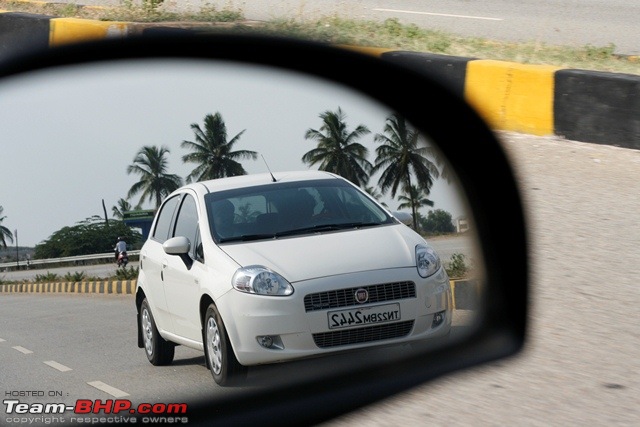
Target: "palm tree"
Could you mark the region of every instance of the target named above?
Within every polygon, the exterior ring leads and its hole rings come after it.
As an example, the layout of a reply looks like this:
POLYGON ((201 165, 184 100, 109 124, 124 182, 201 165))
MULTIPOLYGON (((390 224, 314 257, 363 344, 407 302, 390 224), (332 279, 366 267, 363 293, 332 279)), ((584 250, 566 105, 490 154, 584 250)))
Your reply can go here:
POLYGON ((398 197, 398 201, 403 202, 398 206, 398 210, 408 208, 412 210, 413 224, 414 231, 418 231, 418 209, 425 206, 434 207, 434 202, 427 198, 431 189, 419 187, 413 184, 410 188, 404 188, 404 194, 398 197))
POLYGON ((0 205, 0 246, 4 248, 7 248, 7 241, 8 241, 13 244, 13 235, 10 230, 6 227, 1 225, 3 220, 7 217, 2 215, 3 213, 4 208, 0 205))
POLYGON ((117 205, 112 207, 112 213, 114 218, 123 219, 124 217, 124 212, 129 211, 133 209, 132 205, 125 199, 121 198, 117 201, 117 205))
POLYGON ((302 161, 307 164, 312 165, 320 163, 319 169, 337 174, 362 187, 366 186, 373 166, 366 158, 368 154, 368 149, 356 141, 361 137, 371 132, 365 125, 359 125, 352 132, 348 131, 345 121, 346 117, 339 106, 336 112, 326 111, 320 114, 323 123, 319 130, 313 129, 308 129, 305 134, 305 139, 318 140, 317 147, 303 154, 302 161))
POLYGON ((246 171, 238 160, 243 159, 251 159, 256 160, 258 153, 253 151, 245 150, 231 151, 245 130, 241 131, 231 139, 227 141, 227 130, 222 115, 218 112, 213 115, 207 114, 204 119, 204 132, 197 123, 190 124, 195 136, 195 142, 185 140, 181 143, 182 147, 188 149, 192 152, 182 157, 183 162, 190 162, 198 165, 186 178, 187 182, 198 181, 240 175, 246 175, 246 171))
POLYGON ((388 207, 388 206, 385 202, 381 201, 383 195, 379 190, 377 187, 371 186, 365 186, 364 190, 372 197, 376 200, 382 205, 386 207, 388 207))
POLYGON ((142 193, 140 198, 139 205, 142 205, 146 199, 150 202, 155 202, 155 207, 158 208, 162 202, 163 198, 182 185, 182 180, 179 176, 167 173, 167 165, 168 161, 166 155, 170 152, 168 148, 164 147, 150 146, 143 146, 136 155, 132 164, 127 167, 127 174, 135 173, 140 175, 141 179, 130 188, 127 198, 130 198, 138 193, 142 193))
MULTIPOLYGON (((409 128, 404 117, 398 114, 392 114, 387 120, 382 134, 376 134, 373 140, 382 144, 376 150, 376 156, 373 174, 382 170, 378 183, 383 193, 391 190, 391 196, 395 197, 399 186, 403 189, 411 189, 414 180, 422 187, 430 190, 433 184, 433 180, 439 177, 438 167, 427 156, 432 155, 432 148, 420 143, 420 133, 415 130, 409 128)), ((416 208, 412 205, 412 212, 416 213, 416 208)), ((414 228, 417 220, 414 214, 414 228)))

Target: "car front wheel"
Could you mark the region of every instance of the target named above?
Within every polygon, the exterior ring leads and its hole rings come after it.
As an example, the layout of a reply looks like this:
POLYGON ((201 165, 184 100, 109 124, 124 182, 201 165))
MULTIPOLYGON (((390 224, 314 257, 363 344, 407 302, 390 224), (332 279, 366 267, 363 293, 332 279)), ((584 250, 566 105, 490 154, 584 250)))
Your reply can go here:
POLYGON ((141 327, 145 352, 149 361, 156 366, 168 365, 172 363, 174 357, 175 345, 161 337, 158 331, 150 309, 148 301, 144 299, 141 305, 140 312, 140 325, 141 327))
POLYGON ((216 383, 222 386, 233 384, 245 378, 248 370, 248 368, 240 364, 236 358, 223 322, 215 306, 212 303, 208 308, 205 315, 203 332, 205 344, 205 354, 208 366, 216 383))

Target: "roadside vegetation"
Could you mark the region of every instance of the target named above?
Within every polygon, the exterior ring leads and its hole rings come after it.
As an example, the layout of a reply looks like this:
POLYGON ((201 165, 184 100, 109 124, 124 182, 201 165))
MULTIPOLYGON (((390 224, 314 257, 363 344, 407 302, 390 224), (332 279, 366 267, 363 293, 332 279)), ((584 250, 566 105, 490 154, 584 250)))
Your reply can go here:
POLYGON ((573 68, 622 73, 640 74, 640 58, 615 55, 615 45, 571 47, 548 45, 540 42, 512 43, 479 38, 462 37, 445 32, 422 29, 414 25, 404 25, 394 18, 381 22, 342 19, 336 16, 327 16, 316 20, 302 19, 279 19, 263 22, 250 22, 245 19, 242 9, 228 6, 220 8, 213 6, 204 7, 196 13, 176 13, 168 10, 161 0, 144 0, 138 3, 131 0, 122 0, 119 7, 111 8, 58 3, 48 4, 34 2, 0 0, 0 9, 21 12, 42 14, 60 17, 71 17, 96 20, 153 23, 163 22, 173 26, 193 26, 214 31, 252 31, 285 35, 337 44, 415 51, 466 57, 510 61, 527 64, 544 64, 567 68, 573 68))

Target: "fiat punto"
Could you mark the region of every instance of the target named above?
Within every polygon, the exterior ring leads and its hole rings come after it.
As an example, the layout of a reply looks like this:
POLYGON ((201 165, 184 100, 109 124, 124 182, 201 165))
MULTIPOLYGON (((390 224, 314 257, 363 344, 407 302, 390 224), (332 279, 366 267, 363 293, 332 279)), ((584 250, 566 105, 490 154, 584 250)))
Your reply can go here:
POLYGON ((141 249, 136 294, 138 318, 138 346, 145 349, 148 360, 155 365, 172 364, 176 344, 204 351, 206 363, 216 383, 226 385, 244 378, 250 366, 288 361, 371 347, 424 342, 450 334, 453 306, 449 279, 437 254, 425 240, 366 193, 342 177, 322 171, 298 171, 237 176, 189 184, 168 195, 158 210, 148 238, 141 249))

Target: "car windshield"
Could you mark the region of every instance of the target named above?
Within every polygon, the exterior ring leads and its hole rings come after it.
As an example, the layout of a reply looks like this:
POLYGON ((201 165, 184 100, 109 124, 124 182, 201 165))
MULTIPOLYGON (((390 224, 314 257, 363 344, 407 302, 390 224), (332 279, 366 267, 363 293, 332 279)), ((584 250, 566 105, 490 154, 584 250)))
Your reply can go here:
POLYGON ((361 191, 349 184, 339 179, 318 180, 282 183, 277 183, 212 193, 205 197, 211 233, 217 243, 269 239, 320 232, 342 230, 396 223, 394 219, 361 191))

